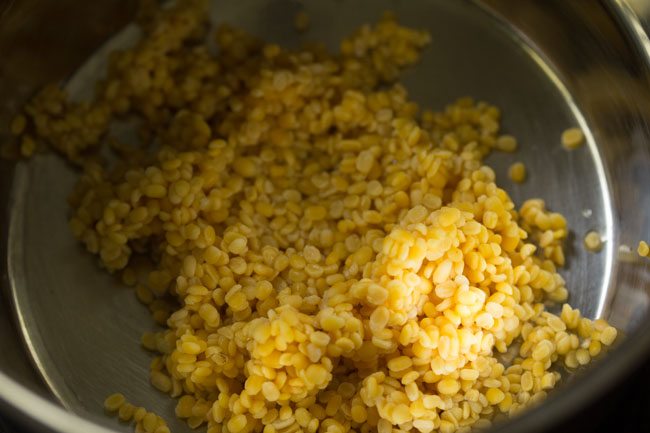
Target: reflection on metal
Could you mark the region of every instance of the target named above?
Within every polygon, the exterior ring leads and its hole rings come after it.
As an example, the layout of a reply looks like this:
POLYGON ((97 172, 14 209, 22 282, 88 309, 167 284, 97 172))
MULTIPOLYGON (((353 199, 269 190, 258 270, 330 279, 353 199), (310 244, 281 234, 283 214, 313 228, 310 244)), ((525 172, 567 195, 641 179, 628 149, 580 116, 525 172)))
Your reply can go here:
POLYGON ((650 8, 648 2, 643 2, 627 0, 611 0, 611 9, 613 13, 617 15, 622 22, 624 27, 630 34, 630 39, 637 47, 641 52, 645 59, 648 66, 650 66, 650 40, 648 36, 648 23, 644 20, 650 17, 650 8))

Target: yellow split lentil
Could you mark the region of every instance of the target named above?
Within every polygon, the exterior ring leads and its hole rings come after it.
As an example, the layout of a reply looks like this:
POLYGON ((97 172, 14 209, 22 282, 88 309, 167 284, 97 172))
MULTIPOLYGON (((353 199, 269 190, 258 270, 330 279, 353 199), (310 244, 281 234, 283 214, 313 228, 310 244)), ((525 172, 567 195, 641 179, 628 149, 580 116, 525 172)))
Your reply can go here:
MULTIPOLYGON (((206 424, 208 433, 379 432, 452 432, 488 426, 498 413, 511 415, 542 400, 560 379, 558 362, 575 369, 615 342, 617 331, 602 320, 592 321, 565 303, 559 316, 546 311, 544 301, 564 302, 569 294, 558 268, 563 266, 567 221, 539 199, 526 200, 518 210, 483 159, 491 150, 516 151, 516 138, 501 134, 499 108, 464 97, 439 112, 420 110, 397 81, 401 69, 415 63, 430 39, 428 33, 400 26, 390 14, 343 40, 336 55, 315 47, 292 52, 225 25, 208 35, 204 1, 186 0, 157 12, 143 28, 144 38, 133 48, 115 54, 92 104, 73 104, 57 87, 48 87, 29 104, 13 128, 24 140, 41 141, 83 167, 83 173, 71 197, 71 230, 109 272, 118 272, 164 330, 143 335, 142 346, 156 354, 150 365, 152 386, 177 399, 175 414, 193 428, 206 424), (154 155, 119 145, 112 146, 120 161, 112 166, 93 155, 114 116, 140 116, 143 141, 161 143, 154 155), (514 361, 506 365, 496 356, 520 342, 514 361), (212 36, 220 49, 217 57, 206 48, 212 36)), ((136 432, 163 433, 170 431, 163 419, 116 394, 106 399, 105 407, 136 423, 136 432)))
POLYGON ((584 142, 584 132, 579 128, 575 127, 567 129, 562 133, 561 138, 561 142, 564 147, 569 150, 575 149, 581 146, 584 142))
POLYGON ((598 232, 594 231, 590 231, 585 235, 584 240, 584 244, 588 251, 593 252, 599 252, 602 248, 602 241, 601 236, 598 232))
POLYGON ((519 183, 523 183, 526 178, 526 166, 521 162, 514 162, 509 168, 508 174, 510 178, 513 182, 519 183))
POLYGON ((506 152, 516 152, 518 145, 516 138, 510 135, 503 135, 498 137, 495 144, 495 149, 506 152))
POLYGON ((125 404, 126 400, 124 396, 118 392, 107 397, 104 403, 105 409, 110 412, 116 412, 125 404))
POLYGON ((308 14, 304 11, 300 11, 295 14, 293 23, 296 30, 300 32, 303 32, 307 30, 309 26, 310 22, 310 18, 308 14))

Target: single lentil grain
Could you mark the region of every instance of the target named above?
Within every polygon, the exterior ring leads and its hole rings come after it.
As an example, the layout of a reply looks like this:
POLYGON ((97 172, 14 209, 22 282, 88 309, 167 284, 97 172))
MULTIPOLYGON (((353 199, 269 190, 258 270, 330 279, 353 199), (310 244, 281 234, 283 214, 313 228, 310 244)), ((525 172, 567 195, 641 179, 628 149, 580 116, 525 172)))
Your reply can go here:
POLYGON ((562 133, 561 138, 561 142, 564 147, 569 150, 575 149, 581 146, 584 142, 584 134, 580 128, 575 127, 567 129, 562 133))
POLYGON ((593 252, 599 252, 602 248, 602 242, 601 237, 599 233, 595 231, 590 231, 585 235, 584 240, 584 244, 588 251, 593 252))
POLYGON ((514 162, 509 168, 508 174, 511 180, 517 183, 523 183, 526 178, 526 169, 525 165, 521 162, 514 162))
POLYGON ((104 406, 107 411, 112 412, 117 412, 121 406, 125 404, 126 400, 123 394, 118 393, 114 393, 107 397, 104 402, 104 406))

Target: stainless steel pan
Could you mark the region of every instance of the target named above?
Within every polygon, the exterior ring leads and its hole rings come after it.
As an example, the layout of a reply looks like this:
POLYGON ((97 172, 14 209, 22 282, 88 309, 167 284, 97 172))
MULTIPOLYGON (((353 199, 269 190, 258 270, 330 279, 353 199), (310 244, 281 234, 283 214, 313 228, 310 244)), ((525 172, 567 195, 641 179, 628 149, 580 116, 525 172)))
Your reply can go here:
MULTIPOLYGON (((504 109, 504 128, 518 137, 522 145, 516 157, 529 166, 529 180, 520 186, 509 183, 504 173, 514 156, 496 154, 489 160, 516 201, 535 196, 545 197, 550 207, 567 215, 571 228, 569 264, 565 271, 572 304, 591 317, 605 317, 625 333, 621 343, 603 360, 573 376, 541 406, 495 428, 505 431, 539 431, 570 415, 607 390, 628 371, 650 355, 650 264, 633 253, 638 241, 650 235, 650 83, 648 79, 650 52, 644 19, 650 12, 646 1, 532 1, 366 0, 303 2, 287 0, 214 1, 214 21, 228 21, 282 44, 296 45, 302 38, 322 40, 331 45, 359 24, 376 19, 384 9, 394 10, 406 24, 430 29, 434 41, 420 65, 407 73, 404 79, 413 98, 425 106, 437 108, 462 94, 488 100, 504 109), (579 124, 587 133, 587 146, 569 154, 561 149, 558 138, 563 129, 579 124), (311 31, 300 37, 290 27, 294 13, 304 8, 312 17, 311 31), (605 242, 602 252, 591 255, 582 246, 582 237, 590 230, 598 230, 605 242)), ((83 433, 130 429, 104 417, 101 403, 106 395, 118 389, 128 394, 130 399, 162 414, 171 414, 174 403, 148 385, 148 355, 139 348, 139 334, 153 325, 131 292, 100 271, 94 262, 76 243, 67 229, 65 198, 76 176, 73 170, 51 154, 14 165, 4 162, 0 167, 0 201, 4 206, 1 223, 2 293, 0 300, 0 405, 3 413, 38 430, 83 433)), ((87 94, 107 51, 130 42, 134 29, 126 27, 133 14, 133 1, 97 0, 93 2, 30 0, 0 2, 0 140, 6 139, 8 118, 42 83, 63 79, 72 94, 87 94)), ((171 423, 174 431, 186 431, 186 425, 171 423)))

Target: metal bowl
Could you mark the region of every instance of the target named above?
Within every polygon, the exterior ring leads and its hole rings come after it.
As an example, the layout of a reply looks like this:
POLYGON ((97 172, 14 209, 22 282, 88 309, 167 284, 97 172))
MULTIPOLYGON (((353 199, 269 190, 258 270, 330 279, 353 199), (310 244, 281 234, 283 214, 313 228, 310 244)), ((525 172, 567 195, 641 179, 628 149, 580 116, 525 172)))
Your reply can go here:
MULTIPOLYGON (((650 204, 645 187, 650 181, 650 84, 648 74, 650 47, 644 28, 644 2, 604 1, 517 1, 375 0, 304 2, 288 0, 213 1, 213 21, 233 23, 280 44, 295 45, 304 40, 321 40, 334 47, 338 39, 362 23, 374 21, 387 9, 395 11, 405 24, 429 29, 434 41, 419 64, 403 77, 411 96, 423 106, 438 108, 459 96, 468 95, 497 104, 504 112, 504 129, 519 138, 521 147, 516 155, 492 155, 489 161, 516 202, 538 196, 567 217, 571 228, 568 265, 564 271, 572 305, 590 317, 605 317, 625 334, 615 349, 586 370, 575 373, 540 406, 494 428, 504 431, 535 431, 547 429, 602 394, 650 352, 650 268, 634 251, 637 242, 650 232, 650 219, 643 214, 650 204), (562 130, 578 125, 586 132, 587 146, 570 153, 562 149, 558 140, 562 130), (531 175, 524 185, 511 184, 504 172, 515 159, 525 161, 531 175), (593 229, 601 234, 605 246, 598 254, 589 253, 581 246, 584 235, 593 229), (309 32, 299 37, 291 28, 292 17, 303 9, 313 18, 309 32)), ((62 432, 99 432, 130 429, 104 417, 101 403, 106 395, 119 389, 132 401, 164 415, 173 413, 174 401, 156 392, 147 382, 149 357, 139 346, 140 333, 154 326, 131 292, 106 275, 75 241, 68 230, 66 197, 77 174, 56 156, 44 155, 14 165, 2 162, 0 200, 6 207, 2 217, 2 294, 0 304, 0 406, 6 414, 39 430, 62 432)), ((134 12, 129 1, 97 0, 93 2, 25 0, 18 2, 0 0, 0 140, 5 140, 7 120, 38 87, 53 80, 64 80, 71 94, 81 96, 89 94, 109 51, 129 43, 137 32, 128 23, 134 12)), ((174 431, 186 431, 188 427, 167 415, 174 431)))

